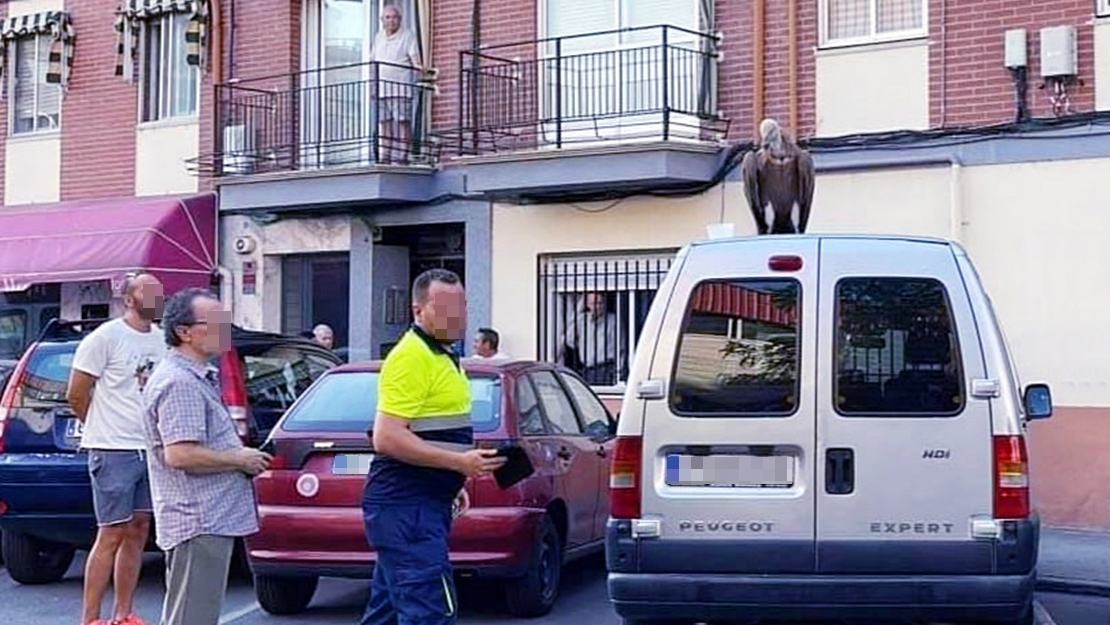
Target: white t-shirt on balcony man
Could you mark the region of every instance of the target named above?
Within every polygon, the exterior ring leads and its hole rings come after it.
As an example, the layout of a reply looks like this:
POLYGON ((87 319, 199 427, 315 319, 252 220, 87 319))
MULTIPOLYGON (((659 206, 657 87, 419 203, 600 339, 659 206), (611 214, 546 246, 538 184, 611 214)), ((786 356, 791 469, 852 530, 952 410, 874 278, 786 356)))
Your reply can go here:
POLYGON ((417 67, 421 65, 419 49, 415 35, 407 29, 401 28, 391 35, 380 29, 374 39, 371 54, 371 59, 384 64, 378 66, 379 84, 378 98, 399 97, 411 98, 414 94, 411 86, 415 80, 415 71, 403 67, 417 67))

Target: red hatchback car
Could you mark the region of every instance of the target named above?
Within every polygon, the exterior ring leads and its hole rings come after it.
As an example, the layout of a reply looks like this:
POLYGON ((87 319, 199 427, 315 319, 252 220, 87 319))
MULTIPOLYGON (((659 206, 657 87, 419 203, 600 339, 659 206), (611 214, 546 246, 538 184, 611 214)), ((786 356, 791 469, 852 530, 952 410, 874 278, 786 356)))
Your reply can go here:
MULTIPOLYGON (((495 447, 508 442, 523 446, 536 470, 531 477, 503 491, 491 476, 466 481, 472 508, 454 522, 450 538, 451 560, 458 574, 504 579, 508 609, 514 616, 539 616, 549 612, 557 597, 562 565, 571 559, 603 550, 608 511, 609 459, 614 447, 615 420, 600 400, 576 373, 552 364, 526 361, 502 363, 463 359, 471 380, 473 401, 471 418, 479 447, 495 447)), ((272 614, 293 614, 304 610, 312 600, 320 576, 370 578, 374 554, 367 543, 360 503, 373 452, 367 433, 375 414, 379 362, 340 366, 325 373, 283 416, 263 447, 275 455, 272 468, 255 479, 261 530, 246 542, 259 605, 272 614)))

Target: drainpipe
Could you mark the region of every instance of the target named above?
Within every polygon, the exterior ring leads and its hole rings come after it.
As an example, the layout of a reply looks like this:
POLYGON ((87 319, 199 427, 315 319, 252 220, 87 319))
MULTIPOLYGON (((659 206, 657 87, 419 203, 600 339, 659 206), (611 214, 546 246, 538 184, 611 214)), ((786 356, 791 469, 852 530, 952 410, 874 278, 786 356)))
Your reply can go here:
POLYGON ((798 125, 798 99, 797 94, 798 76, 798 58, 797 49, 798 45, 796 25, 797 19, 797 0, 788 0, 788 64, 789 130, 795 138, 801 134, 798 125))
POLYGON ((216 267, 214 271, 219 275, 220 285, 219 297, 221 302, 226 306, 231 306, 234 292, 233 287, 233 274, 231 270, 221 265, 216 267))
POLYGON ((765 78, 764 74, 765 64, 765 0, 754 0, 753 5, 753 29, 754 33, 753 40, 754 89, 753 100, 753 136, 758 137, 758 128, 764 114, 765 106, 765 78))

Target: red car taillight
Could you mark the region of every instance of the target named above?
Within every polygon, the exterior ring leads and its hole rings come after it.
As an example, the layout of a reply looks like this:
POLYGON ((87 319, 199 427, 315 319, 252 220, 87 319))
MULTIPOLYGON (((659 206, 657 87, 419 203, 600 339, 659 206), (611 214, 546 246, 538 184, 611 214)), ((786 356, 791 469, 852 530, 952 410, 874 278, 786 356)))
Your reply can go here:
POLYGON ((7 422, 13 410, 17 408, 20 395, 20 389, 27 375, 28 361, 32 352, 28 351, 19 361, 0 397, 0 453, 4 453, 4 441, 7 422))
POLYGON ((993 436, 994 476, 994 519, 1020 519, 1028 517, 1031 511, 1027 452, 1024 436, 993 436))
POLYGON ((249 437, 249 403, 244 370, 236 350, 232 349, 221 354, 219 365, 220 377, 220 384, 224 402, 235 424, 237 433, 245 443, 249 437))
POLYGON ((636 519, 640 517, 641 511, 642 477, 641 473, 642 459, 642 439, 638 436, 617 436, 614 454, 612 459, 610 475, 610 516, 616 519, 636 519))

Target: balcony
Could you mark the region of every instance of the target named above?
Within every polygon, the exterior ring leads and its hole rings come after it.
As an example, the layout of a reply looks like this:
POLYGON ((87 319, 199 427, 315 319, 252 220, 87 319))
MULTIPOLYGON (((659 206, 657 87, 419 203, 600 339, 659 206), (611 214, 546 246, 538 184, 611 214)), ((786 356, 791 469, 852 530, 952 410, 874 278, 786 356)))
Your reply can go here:
POLYGON ((728 132, 728 122, 718 110, 716 86, 720 43, 716 36, 663 25, 618 30, 484 47, 459 53, 458 129, 443 140, 458 162, 466 162, 470 189, 493 195, 515 196, 622 188, 650 188, 709 180, 714 173, 718 148, 728 132))
POLYGON ((294 207, 318 204, 421 202, 431 195, 430 177, 439 154, 428 134, 434 79, 410 68, 381 62, 367 62, 229 82, 216 86, 216 128, 214 152, 198 159, 197 170, 215 177, 221 188, 221 210, 294 207))

